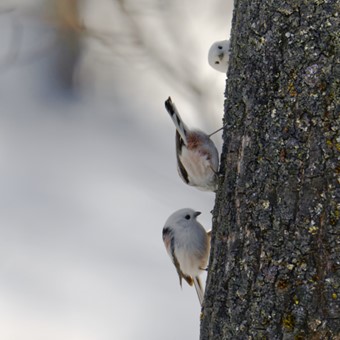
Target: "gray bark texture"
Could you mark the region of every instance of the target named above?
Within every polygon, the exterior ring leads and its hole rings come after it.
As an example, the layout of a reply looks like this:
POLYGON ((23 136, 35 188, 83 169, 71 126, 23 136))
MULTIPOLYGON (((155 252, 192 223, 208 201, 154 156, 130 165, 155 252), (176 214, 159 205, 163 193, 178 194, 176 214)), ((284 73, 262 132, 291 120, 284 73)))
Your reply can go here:
POLYGON ((338 0, 235 0, 231 39, 231 56, 226 89, 224 142, 221 160, 221 178, 213 215, 212 245, 205 297, 201 318, 201 340, 240 339, 340 339, 340 166, 339 162, 340 154, 339 82, 340 78, 340 5, 338 0))

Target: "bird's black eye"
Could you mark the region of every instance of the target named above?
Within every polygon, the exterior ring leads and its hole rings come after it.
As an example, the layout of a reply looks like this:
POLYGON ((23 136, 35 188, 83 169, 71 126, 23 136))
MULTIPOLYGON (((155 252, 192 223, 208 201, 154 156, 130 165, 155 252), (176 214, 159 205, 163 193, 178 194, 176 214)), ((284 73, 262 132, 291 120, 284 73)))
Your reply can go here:
POLYGON ((218 48, 220 49, 224 48, 223 47, 219 45, 218 48))
POLYGON ((219 64, 219 61, 215 61, 215 64, 219 64))
POLYGON ((190 219, 190 215, 186 215, 185 218, 185 219, 189 220, 190 219))

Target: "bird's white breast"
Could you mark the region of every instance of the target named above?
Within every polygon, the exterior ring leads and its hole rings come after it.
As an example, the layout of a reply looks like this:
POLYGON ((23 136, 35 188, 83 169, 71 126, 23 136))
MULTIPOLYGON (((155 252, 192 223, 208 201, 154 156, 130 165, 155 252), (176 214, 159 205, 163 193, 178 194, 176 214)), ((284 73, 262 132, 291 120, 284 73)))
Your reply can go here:
POLYGON ((207 155, 203 154, 198 150, 190 150, 184 147, 180 156, 180 160, 182 163, 188 174, 190 184, 199 188, 199 189, 213 191, 216 189, 216 179, 217 165, 212 163, 210 159, 208 159, 207 155))

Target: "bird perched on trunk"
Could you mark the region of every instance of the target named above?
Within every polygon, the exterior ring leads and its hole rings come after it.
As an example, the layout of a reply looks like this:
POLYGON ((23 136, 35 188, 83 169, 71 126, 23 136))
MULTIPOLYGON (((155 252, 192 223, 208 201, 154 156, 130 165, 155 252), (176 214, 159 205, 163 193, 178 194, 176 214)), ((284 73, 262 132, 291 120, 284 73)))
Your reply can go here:
POLYGON ((218 41, 212 44, 212 45, 209 50, 208 55, 208 61, 211 67, 215 68, 214 69, 223 73, 227 73, 229 65, 229 55, 230 41, 228 40, 224 40, 222 41, 218 41))
POLYGON ((177 167, 179 175, 186 184, 196 187, 201 190, 206 191, 217 191, 217 174, 219 162, 219 157, 217 149, 210 137, 211 136, 199 130, 190 130, 184 123, 181 118, 175 105, 169 97, 165 102, 165 106, 176 128, 176 145, 177 167))
POLYGON ((188 208, 175 211, 167 220, 163 229, 163 239, 167 252, 176 268, 179 278, 181 287, 183 278, 190 286, 194 285, 201 305, 202 305, 204 296, 204 289, 200 280, 199 276, 202 271, 206 269, 210 250, 210 232, 207 233, 204 228, 196 219, 201 213, 188 208))

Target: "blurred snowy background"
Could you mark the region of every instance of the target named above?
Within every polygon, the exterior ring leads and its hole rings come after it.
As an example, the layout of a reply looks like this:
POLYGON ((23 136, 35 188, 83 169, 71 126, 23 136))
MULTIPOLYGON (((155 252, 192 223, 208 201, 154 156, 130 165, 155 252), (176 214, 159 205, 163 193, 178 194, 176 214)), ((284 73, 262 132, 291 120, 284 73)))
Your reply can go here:
MULTIPOLYGON (((184 283, 181 291, 176 272, 164 249, 161 233, 165 220, 175 210, 188 206, 203 212, 199 219, 208 230, 211 226, 211 212, 215 194, 202 192, 183 184, 176 173, 174 127, 164 108, 164 101, 170 94, 189 126, 200 128, 209 133, 220 127, 222 123, 225 76, 210 68, 207 61, 208 50, 213 41, 226 39, 229 35, 232 11, 232 0, 207 0, 183 1, 145 0, 141 1, 115 0, 82 1, 78 0, 2 0, 0 4, 0 292, 0 340, 151 340, 198 339, 200 307, 194 290, 184 283)), ((213 137, 217 145, 221 148, 221 132, 213 137)))

